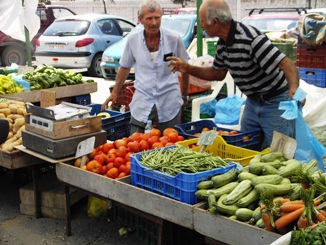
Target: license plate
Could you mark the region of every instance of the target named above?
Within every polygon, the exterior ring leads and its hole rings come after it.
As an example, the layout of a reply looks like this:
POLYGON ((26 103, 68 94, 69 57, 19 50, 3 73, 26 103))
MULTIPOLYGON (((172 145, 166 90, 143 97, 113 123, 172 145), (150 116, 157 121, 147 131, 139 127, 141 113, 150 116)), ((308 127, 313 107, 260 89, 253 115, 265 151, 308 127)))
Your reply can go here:
POLYGON ((55 50, 62 49, 64 48, 64 44, 48 44, 50 50, 51 49, 55 50))

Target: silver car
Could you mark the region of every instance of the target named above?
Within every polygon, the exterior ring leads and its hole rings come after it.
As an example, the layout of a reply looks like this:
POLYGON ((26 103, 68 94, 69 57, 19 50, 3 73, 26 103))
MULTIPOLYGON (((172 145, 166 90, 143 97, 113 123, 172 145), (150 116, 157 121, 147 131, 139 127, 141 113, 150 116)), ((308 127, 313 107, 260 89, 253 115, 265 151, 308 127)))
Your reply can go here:
POLYGON ((41 64, 50 65, 57 68, 74 69, 87 68, 89 76, 102 77, 102 72, 100 66, 103 51, 109 46, 121 40, 135 27, 135 23, 127 19, 117 16, 102 14, 86 14, 82 15, 77 15, 58 19, 49 26, 36 42, 35 58, 38 65, 41 64))

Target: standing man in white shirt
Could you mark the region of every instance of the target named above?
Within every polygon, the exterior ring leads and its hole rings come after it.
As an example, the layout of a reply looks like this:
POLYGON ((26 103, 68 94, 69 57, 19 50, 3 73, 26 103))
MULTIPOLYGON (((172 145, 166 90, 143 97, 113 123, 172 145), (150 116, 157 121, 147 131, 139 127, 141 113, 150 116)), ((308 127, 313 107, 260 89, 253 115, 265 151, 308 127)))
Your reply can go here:
POLYGON ((178 79, 178 74, 172 72, 169 66, 169 62, 165 59, 170 56, 174 56, 179 57, 184 60, 189 60, 189 56, 181 38, 177 33, 161 27, 162 8, 155 0, 147 0, 140 5, 139 12, 139 17, 140 23, 145 27, 132 32, 128 38, 127 44, 120 62, 120 68, 117 74, 115 85, 110 95, 102 105, 103 111, 111 101, 113 103, 117 100, 119 91, 127 78, 131 68, 134 66, 135 70, 135 79, 134 83, 135 91, 131 102, 129 106, 131 114, 131 134, 135 132, 144 132, 144 128, 146 124, 147 120, 152 120, 161 131, 167 128, 181 123, 181 115, 182 107, 186 102, 188 98, 188 94, 189 74, 182 74, 182 91, 180 91, 180 85, 178 79))

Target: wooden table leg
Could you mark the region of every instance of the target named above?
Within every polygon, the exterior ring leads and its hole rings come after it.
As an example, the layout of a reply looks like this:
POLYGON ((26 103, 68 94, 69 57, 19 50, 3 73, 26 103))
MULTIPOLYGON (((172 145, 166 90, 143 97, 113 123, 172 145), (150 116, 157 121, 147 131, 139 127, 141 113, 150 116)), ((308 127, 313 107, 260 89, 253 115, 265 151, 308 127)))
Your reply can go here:
POLYGON ((70 236, 71 234, 71 221, 70 204, 70 198, 69 187, 68 185, 64 185, 64 189, 65 205, 65 213, 66 231, 66 236, 70 236))
POLYGON ((33 185, 35 205, 35 216, 36 218, 40 218, 41 216, 41 195, 39 187, 39 182, 38 184, 39 178, 38 169, 40 168, 36 165, 34 166, 32 166, 32 177, 33 185))

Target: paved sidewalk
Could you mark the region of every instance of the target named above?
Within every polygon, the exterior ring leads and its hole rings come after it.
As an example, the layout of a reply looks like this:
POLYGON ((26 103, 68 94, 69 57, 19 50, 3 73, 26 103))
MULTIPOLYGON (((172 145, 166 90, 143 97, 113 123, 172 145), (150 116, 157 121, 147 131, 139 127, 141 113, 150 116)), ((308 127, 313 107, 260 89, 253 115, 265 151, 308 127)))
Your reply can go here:
MULTIPOLYGON (((142 243, 135 232, 130 234, 126 237, 121 237, 117 231, 123 226, 115 220, 111 221, 104 219, 102 220, 89 218, 87 214, 87 198, 83 199, 75 205, 71 207, 72 224, 72 234, 69 238, 65 236, 65 221, 48 218, 41 218, 37 219, 30 216, 20 214, 19 209, 20 200, 19 197, 19 188, 26 185, 28 181, 19 176, 24 176, 21 174, 17 174, 17 170, 7 170, 0 167, 0 245, 90 245, 140 245, 142 243), (16 180, 13 176, 18 176, 16 180)), ((25 171, 20 168, 19 172, 25 171)))

